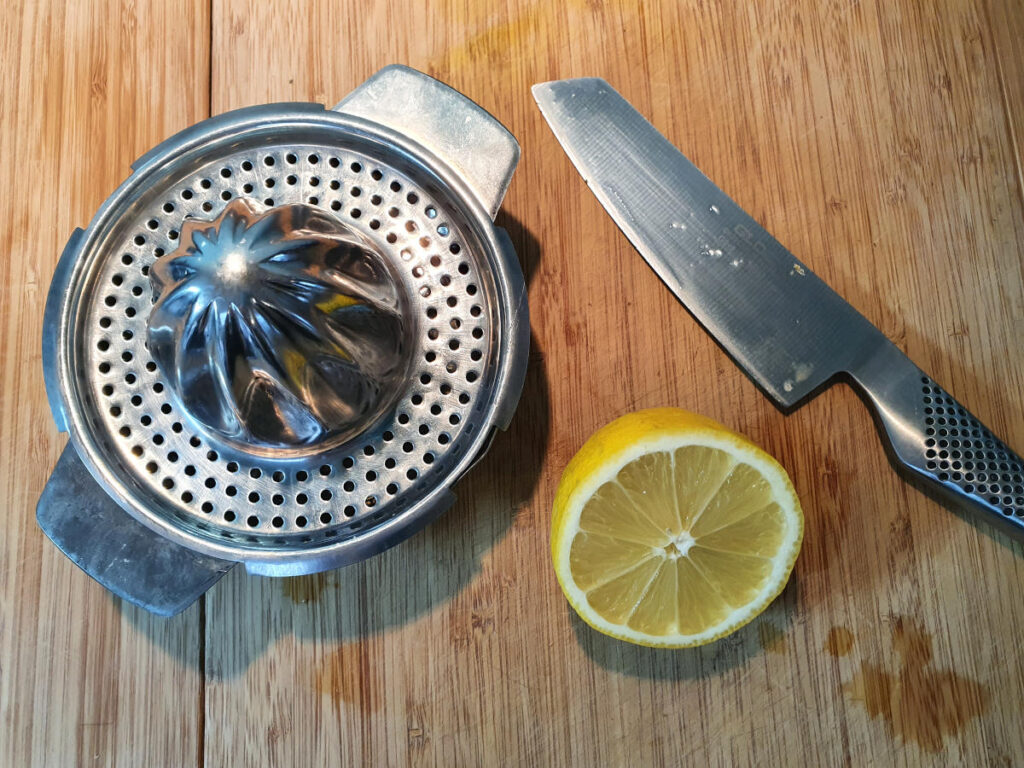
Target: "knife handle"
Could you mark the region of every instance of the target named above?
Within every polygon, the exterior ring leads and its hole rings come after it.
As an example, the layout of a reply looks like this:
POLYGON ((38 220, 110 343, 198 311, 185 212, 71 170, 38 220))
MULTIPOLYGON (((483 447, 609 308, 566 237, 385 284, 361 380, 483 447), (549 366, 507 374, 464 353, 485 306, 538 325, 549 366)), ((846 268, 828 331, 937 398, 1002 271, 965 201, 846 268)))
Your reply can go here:
POLYGON ((890 342, 883 337, 870 355, 849 372, 871 402, 896 457, 904 466, 956 500, 977 519, 986 521, 1019 541, 1024 541, 1024 461, 890 342))

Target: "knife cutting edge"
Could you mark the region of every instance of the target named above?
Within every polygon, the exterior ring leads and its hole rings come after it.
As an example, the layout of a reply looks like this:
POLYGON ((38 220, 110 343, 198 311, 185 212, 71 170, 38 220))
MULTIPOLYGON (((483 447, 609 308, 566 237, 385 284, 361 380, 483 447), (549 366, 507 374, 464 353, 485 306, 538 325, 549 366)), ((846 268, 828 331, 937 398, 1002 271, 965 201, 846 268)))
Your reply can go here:
POLYGON ((742 368, 779 406, 787 410, 841 374, 849 376, 868 398, 897 461, 1015 539, 1024 541, 1024 461, 904 355, 888 338, 793 255, 713 183, 603 79, 585 78, 537 84, 532 91, 539 107, 564 150, 613 220, 672 292, 742 368))

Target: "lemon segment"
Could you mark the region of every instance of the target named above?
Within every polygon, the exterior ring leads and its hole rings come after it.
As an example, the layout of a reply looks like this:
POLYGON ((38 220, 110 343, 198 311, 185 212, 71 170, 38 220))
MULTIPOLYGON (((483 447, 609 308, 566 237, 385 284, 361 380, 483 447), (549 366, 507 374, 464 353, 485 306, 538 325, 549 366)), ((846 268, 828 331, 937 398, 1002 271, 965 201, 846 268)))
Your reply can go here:
POLYGON ((676 408, 641 411, 620 418, 595 433, 566 467, 556 495, 552 524, 552 556, 557 578, 570 604, 587 623, 606 634, 643 645, 678 647, 703 644, 733 631, 760 613, 783 588, 791 572, 802 541, 803 514, 787 473, 773 458, 741 436, 708 419, 676 408))

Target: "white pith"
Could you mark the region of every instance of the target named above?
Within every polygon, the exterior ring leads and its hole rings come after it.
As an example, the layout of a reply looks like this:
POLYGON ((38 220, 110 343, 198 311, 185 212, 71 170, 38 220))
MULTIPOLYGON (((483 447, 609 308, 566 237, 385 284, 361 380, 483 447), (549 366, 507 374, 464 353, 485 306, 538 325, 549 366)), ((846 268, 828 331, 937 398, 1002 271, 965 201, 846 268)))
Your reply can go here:
MULTIPOLYGON (((722 635, 741 625, 760 612, 777 593, 787 578, 801 540, 801 527, 797 501, 780 467, 758 451, 748 448, 734 438, 709 432, 664 436, 638 441, 610 457, 575 489, 567 502, 564 525, 554 553, 555 567, 569 600, 577 609, 586 612, 586 620, 602 631, 630 640, 650 645, 696 645, 722 635), (735 609, 721 622, 697 634, 673 634, 655 635, 636 631, 627 625, 608 621, 591 608, 585 592, 577 586, 571 572, 569 562, 572 543, 580 529, 579 522, 585 504, 604 483, 614 480, 622 468, 639 457, 650 453, 674 451, 687 446, 716 448, 730 454, 740 463, 748 464, 761 474, 769 485, 773 500, 783 511, 788 525, 778 551, 772 559, 772 571, 757 596, 748 603, 735 609)), ((686 556, 695 541, 688 531, 682 531, 662 547, 652 547, 652 556, 675 560, 686 556)))

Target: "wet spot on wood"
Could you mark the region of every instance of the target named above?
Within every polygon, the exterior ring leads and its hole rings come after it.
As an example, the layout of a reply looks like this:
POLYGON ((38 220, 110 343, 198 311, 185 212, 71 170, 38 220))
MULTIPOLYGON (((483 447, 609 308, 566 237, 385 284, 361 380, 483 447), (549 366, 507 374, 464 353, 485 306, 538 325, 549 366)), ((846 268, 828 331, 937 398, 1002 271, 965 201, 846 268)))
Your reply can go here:
POLYGON ((470 37, 462 44, 446 51, 444 56, 432 62, 432 67, 444 66, 447 70, 455 70, 483 64, 500 65, 503 58, 507 62, 508 58, 505 54, 508 50, 525 44, 532 40, 540 27, 539 23, 538 10, 543 12, 543 5, 539 8, 517 16, 507 21, 490 26, 470 37))
POLYGON ((327 585, 327 574, 322 573, 305 576, 291 577, 282 579, 284 592, 293 602, 298 604, 315 603, 320 597, 327 585))
POLYGON ((848 655, 852 649, 854 644, 854 635, 849 629, 842 627, 833 627, 828 634, 824 648, 832 657, 839 657, 848 655))
POLYGON ((319 693, 329 695, 336 707, 340 709, 350 706, 357 706, 364 714, 378 710, 380 705, 377 688, 372 678, 373 672, 369 656, 370 652, 368 643, 353 642, 342 645, 328 656, 316 672, 314 683, 316 689, 319 693))
POLYGON ((769 652, 783 654, 786 652, 786 638, 784 633, 772 623, 763 623, 758 626, 758 635, 760 644, 763 649, 769 652))
MULTIPOLYGON (((469 37, 461 44, 445 51, 443 55, 432 60, 429 68, 450 71, 474 67, 487 66, 494 68, 507 68, 512 61, 508 54, 508 50, 527 49, 533 46, 539 33, 563 23, 563 18, 567 7, 572 11, 598 12, 606 9, 609 4, 608 0, 570 0, 566 3, 550 4, 540 3, 510 19, 491 24, 469 37)), ((617 3, 627 10, 631 9, 631 5, 627 3, 617 3)))
POLYGON ((937 753, 943 748, 946 736, 955 736, 967 722, 983 713, 989 705, 990 694, 984 685, 948 670, 936 670, 930 667, 932 656, 932 638, 911 620, 899 616, 893 624, 892 645, 899 659, 898 669, 894 673, 878 665, 864 662, 854 679, 843 687, 850 699, 863 705, 872 719, 881 716, 890 734, 906 742, 914 742, 927 751, 937 753))

